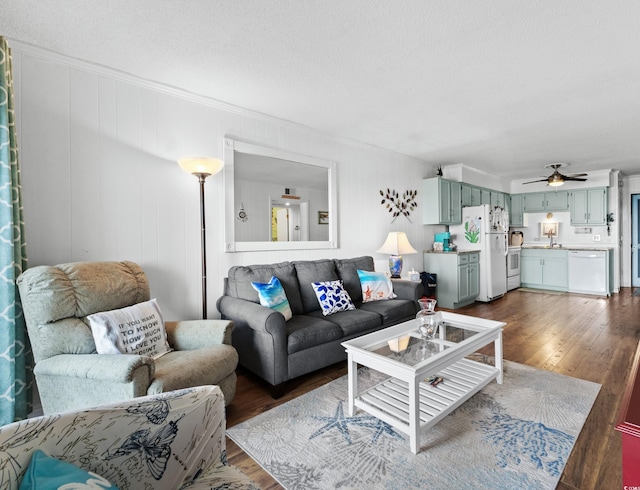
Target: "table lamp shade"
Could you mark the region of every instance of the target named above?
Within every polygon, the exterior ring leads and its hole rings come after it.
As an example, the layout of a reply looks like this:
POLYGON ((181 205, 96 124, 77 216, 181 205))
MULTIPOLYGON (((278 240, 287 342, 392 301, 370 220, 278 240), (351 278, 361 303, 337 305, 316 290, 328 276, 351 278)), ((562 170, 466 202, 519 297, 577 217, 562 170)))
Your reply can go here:
POLYGON ((389 254, 389 266, 392 278, 399 278, 402 270, 403 262, 402 254, 408 254, 417 253, 417 251, 412 247, 407 238, 406 233, 402 232, 389 232, 386 240, 377 253, 389 254))

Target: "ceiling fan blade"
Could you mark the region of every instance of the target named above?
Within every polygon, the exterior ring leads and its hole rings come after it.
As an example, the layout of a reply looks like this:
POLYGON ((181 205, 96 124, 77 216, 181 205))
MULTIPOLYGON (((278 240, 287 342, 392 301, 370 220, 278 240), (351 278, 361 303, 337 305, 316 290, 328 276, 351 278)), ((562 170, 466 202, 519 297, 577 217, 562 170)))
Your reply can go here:
POLYGON ((549 179, 545 178, 541 180, 532 181, 528 182, 524 182, 523 184, 528 184, 540 182, 547 182, 548 180, 549 179))
POLYGON ((589 175, 586 173, 579 173, 577 174, 572 174, 566 177, 585 177, 589 175))
POLYGON ((564 180, 569 181, 587 181, 587 179, 586 178, 582 178, 571 176, 566 176, 565 175, 564 180))

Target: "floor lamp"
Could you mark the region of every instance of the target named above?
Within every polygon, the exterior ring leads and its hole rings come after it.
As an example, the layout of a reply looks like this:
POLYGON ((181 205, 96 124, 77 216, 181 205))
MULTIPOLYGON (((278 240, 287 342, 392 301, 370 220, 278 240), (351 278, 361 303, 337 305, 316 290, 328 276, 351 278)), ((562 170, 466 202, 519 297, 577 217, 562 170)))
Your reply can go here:
POLYGON ((219 172, 224 167, 224 162, 218 159, 206 157, 187 157, 179 159, 178 163, 183 170, 195 176, 199 180, 200 196, 201 237, 202 301, 202 318, 207 320, 207 289, 206 266, 206 233, 205 210, 205 200, 204 185, 206 178, 219 172))

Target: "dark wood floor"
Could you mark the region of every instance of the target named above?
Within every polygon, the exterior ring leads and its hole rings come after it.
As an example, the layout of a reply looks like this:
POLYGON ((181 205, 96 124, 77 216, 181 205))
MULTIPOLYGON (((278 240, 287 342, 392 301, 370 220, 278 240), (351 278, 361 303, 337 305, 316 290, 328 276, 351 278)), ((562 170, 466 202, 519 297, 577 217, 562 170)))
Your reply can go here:
MULTIPOLYGON (((627 378, 640 337, 640 296, 632 296, 632 288, 623 288, 621 293, 608 298, 571 294, 550 294, 515 290, 490 304, 478 303, 456 310, 456 312, 507 322, 503 336, 504 359, 602 384, 602 388, 568 461, 557 488, 562 490, 577 489, 618 489, 622 487, 621 455, 621 435, 614 430, 627 378)), ((227 425, 230 427, 346 374, 346 361, 301 378, 282 399, 272 400, 267 385, 241 368, 238 373, 237 395, 227 410, 227 425)), ((264 470, 227 438, 228 461, 240 468, 265 490, 281 488, 264 470)))

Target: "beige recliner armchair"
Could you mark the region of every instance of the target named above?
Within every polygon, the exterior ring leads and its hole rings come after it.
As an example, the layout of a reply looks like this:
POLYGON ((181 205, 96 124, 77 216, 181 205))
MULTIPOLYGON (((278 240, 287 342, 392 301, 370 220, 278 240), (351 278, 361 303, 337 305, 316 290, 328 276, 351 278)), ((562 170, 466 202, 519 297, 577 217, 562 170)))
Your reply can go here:
POLYGON ((35 361, 34 372, 44 414, 76 409, 180 389, 204 385, 219 385, 228 406, 235 394, 238 357, 236 350, 231 346, 232 322, 224 320, 200 320, 165 322, 168 343, 173 350, 156 359, 150 356, 126 354, 97 354, 92 332, 84 317, 92 314, 131 306, 150 299, 149 285, 143 269, 133 262, 80 262, 49 266, 39 266, 28 269, 17 280, 26 323, 35 361))

